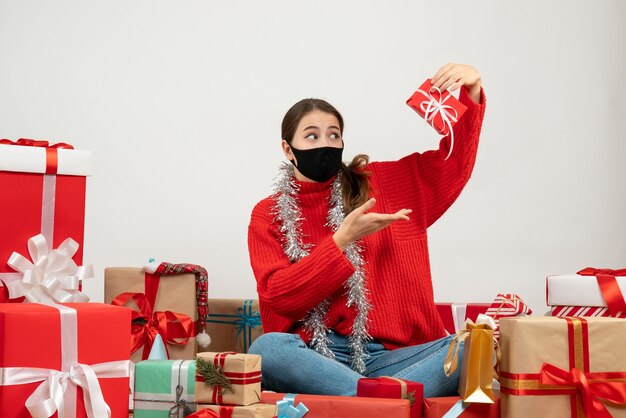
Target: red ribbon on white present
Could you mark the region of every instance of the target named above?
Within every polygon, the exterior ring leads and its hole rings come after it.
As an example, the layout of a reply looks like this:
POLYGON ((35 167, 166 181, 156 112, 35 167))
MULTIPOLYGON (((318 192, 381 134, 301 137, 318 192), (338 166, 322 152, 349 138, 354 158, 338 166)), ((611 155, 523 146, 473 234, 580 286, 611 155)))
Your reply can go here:
POLYGON ((595 276, 603 298, 605 300, 608 309, 612 316, 617 317, 621 314, 626 312, 626 298, 623 296, 615 276, 622 276, 626 275, 626 268, 614 270, 612 269, 599 269, 591 267, 588 267, 577 272, 578 275, 589 276, 595 276))
POLYGON ((78 243, 69 237, 58 248, 50 251, 46 238, 40 234, 28 239, 28 249, 32 261, 15 251, 6 263, 22 275, 20 279, 8 282, 6 284, 10 298, 26 297, 29 302, 49 305, 57 303, 67 303, 71 302, 80 303, 89 302, 89 297, 78 290, 81 280, 94 277, 93 266, 77 266, 72 258, 78 249, 78 243))

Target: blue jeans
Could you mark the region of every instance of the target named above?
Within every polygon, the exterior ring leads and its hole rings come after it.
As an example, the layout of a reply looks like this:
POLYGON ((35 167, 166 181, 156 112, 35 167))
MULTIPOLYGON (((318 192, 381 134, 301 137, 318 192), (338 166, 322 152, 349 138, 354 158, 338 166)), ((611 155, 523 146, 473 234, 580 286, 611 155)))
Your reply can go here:
MULTIPOLYGON (((347 337, 332 333, 328 335, 332 343, 329 347, 335 355, 335 360, 323 356, 307 346, 298 334, 280 333, 267 333, 256 339, 250 347, 248 353, 262 355, 262 380, 264 389, 280 392, 348 396, 355 396, 358 378, 388 376, 424 383, 425 397, 432 397, 456 395, 459 382, 459 369, 447 378, 443 371, 444 360, 451 340, 449 336, 429 343, 392 350, 386 350, 382 344, 375 342, 369 343, 367 347, 370 357, 366 362, 367 370, 363 376, 349 368, 349 349, 347 337)), ((458 351, 460 360, 463 347, 458 351)))

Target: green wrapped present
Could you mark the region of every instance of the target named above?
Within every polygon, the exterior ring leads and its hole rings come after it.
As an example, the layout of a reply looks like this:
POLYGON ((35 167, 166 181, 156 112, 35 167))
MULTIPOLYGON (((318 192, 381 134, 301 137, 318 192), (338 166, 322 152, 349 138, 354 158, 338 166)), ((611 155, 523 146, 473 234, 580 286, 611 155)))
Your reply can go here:
POLYGON ((183 417, 197 409, 194 402, 195 380, 195 360, 147 360, 136 363, 135 370, 134 397, 134 418, 160 418, 183 417))

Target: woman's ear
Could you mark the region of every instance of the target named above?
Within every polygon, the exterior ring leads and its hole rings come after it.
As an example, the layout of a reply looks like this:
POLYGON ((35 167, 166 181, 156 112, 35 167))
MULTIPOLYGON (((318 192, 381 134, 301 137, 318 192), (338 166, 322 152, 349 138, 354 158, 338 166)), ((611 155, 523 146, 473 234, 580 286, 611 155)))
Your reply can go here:
POLYGON ((287 142, 286 140, 282 140, 282 143, 281 143, 283 151, 287 159, 293 162, 297 163, 295 156, 292 151, 290 146, 287 142))

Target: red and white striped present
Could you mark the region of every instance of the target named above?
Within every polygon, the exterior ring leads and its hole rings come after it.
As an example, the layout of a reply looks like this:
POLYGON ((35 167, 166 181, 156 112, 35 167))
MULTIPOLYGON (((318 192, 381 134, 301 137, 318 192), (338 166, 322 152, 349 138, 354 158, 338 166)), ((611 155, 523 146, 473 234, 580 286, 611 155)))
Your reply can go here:
POLYGON ((607 307, 562 306, 553 306, 551 312, 552 316, 561 317, 581 316, 582 317, 609 317, 626 318, 626 312, 620 312, 616 315, 612 315, 607 307))
POLYGON ((495 320, 497 327, 494 331, 494 337, 498 339, 499 333, 499 319, 507 317, 517 317, 532 314, 532 310, 528 307, 518 295, 514 294, 498 294, 485 313, 486 315, 490 316, 495 320))

